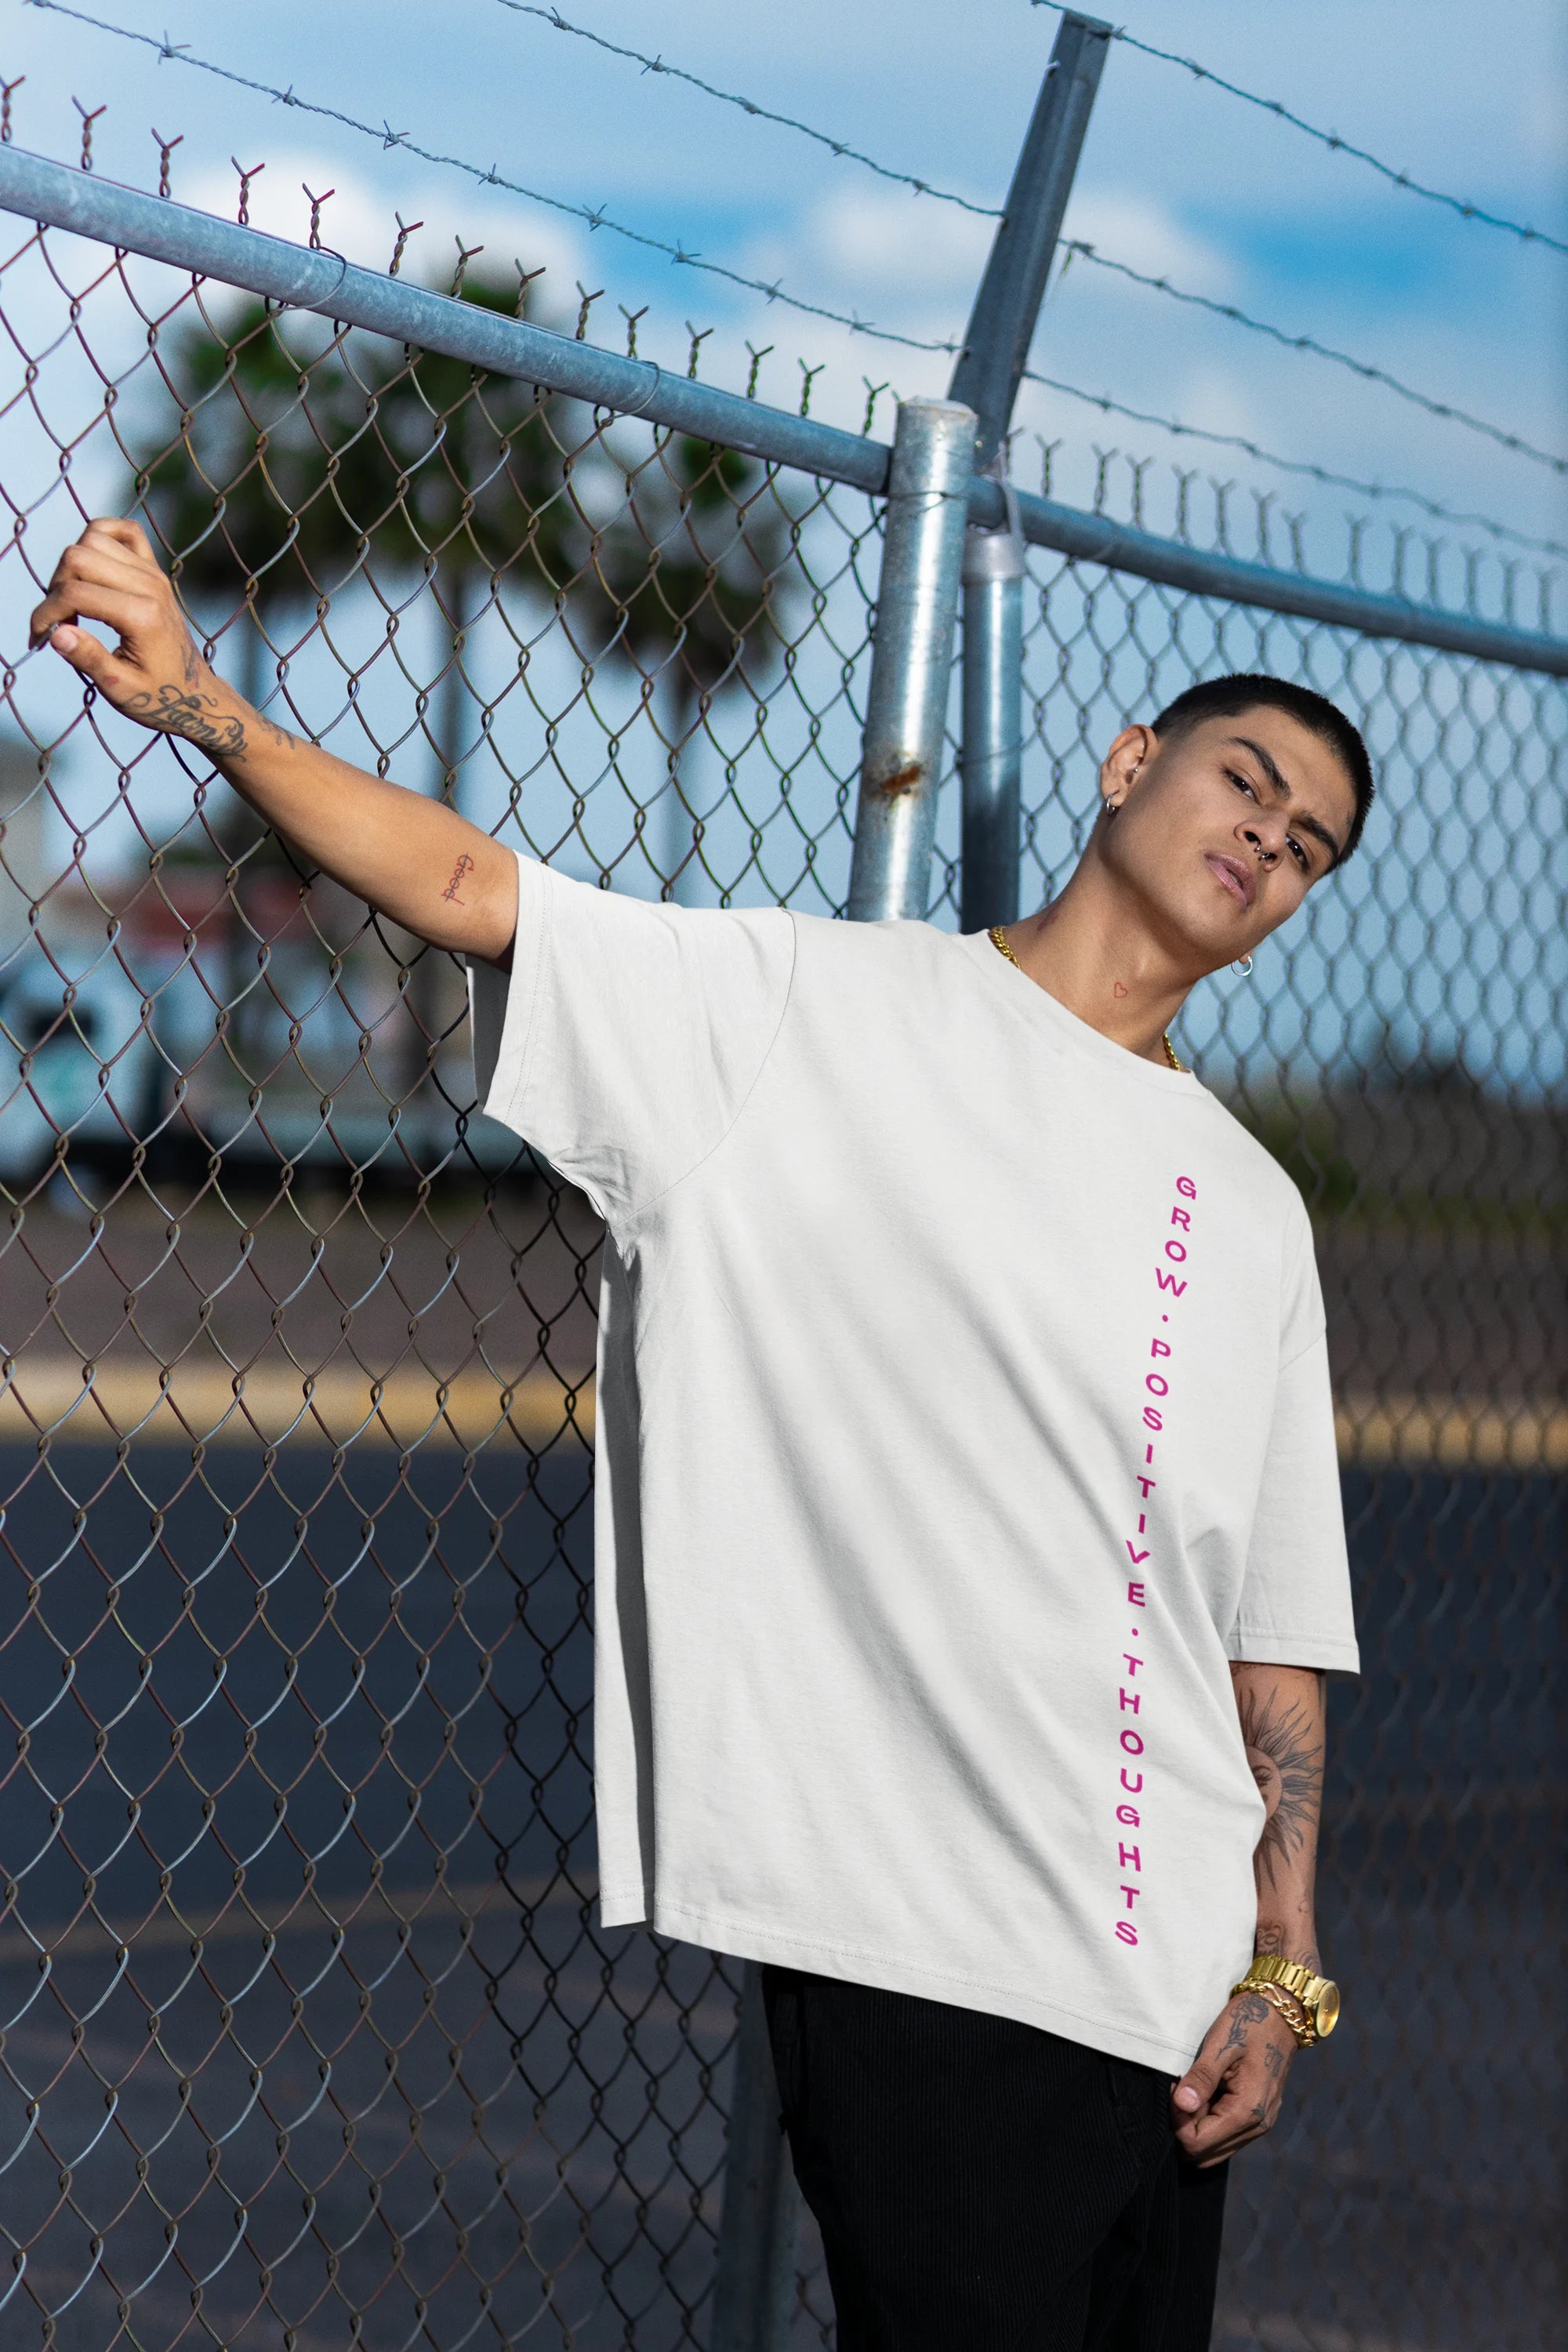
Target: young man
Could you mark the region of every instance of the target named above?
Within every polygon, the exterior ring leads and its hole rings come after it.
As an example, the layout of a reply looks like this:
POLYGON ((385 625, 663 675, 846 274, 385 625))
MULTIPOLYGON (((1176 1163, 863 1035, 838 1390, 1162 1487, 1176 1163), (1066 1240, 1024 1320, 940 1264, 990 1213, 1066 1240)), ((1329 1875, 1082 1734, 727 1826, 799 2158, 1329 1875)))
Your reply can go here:
POLYGON ((1209 2340, 1226 2158, 1273 2123, 1290 2062, 1334 2020, 1312 1916, 1326 1671, 1356 1668, 1321 1306, 1307 1214, 1288 1179, 1180 1063, 1167 1032, 1197 980, 1253 951, 1354 848, 1373 792, 1360 736, 1318 696, 1262 677, 1217 680, 1118 735, 1101 767, 1102 812, 1072 881, 1044 912, 991 937, 638 904, 522 861, 444 806, 361 773, 263 719, 203 664, 141 530, 100 520, 67 551, 32 627, 122 713, 191 740, 294 849, 414 932, 469 957, 486 1103, 584 1188, 608 1226, 599 1370, 596 1769, 603 1915, 760 1960, 796 2174, 823 2227, 844 2352, 1195 2352, 1209 2340))

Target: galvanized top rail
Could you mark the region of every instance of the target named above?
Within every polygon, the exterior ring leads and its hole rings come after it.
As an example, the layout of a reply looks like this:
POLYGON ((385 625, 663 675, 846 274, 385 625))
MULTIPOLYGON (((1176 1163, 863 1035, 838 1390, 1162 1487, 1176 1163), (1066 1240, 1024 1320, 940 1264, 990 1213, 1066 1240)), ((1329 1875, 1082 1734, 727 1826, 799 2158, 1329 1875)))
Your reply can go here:
MULTIPOLYGON (((351 264, 330 247, 306 247, 5 145, 0 147, 0 209, 410 345, 437 352, 495 373, 875 495, 886 493, 891 454, 889 446, 666 372, 655 362, 626 357, 351 264)), ((1568 677, 1568 641, 1192 548, 1027 494, 1016 501, 1024 536, 1030 543, 1189 593, 1552 676, 1568 677)), ((970 494, 970 519, 994 527, 1005 521, 1004 496, 994 481, 980 480, 970 494)))

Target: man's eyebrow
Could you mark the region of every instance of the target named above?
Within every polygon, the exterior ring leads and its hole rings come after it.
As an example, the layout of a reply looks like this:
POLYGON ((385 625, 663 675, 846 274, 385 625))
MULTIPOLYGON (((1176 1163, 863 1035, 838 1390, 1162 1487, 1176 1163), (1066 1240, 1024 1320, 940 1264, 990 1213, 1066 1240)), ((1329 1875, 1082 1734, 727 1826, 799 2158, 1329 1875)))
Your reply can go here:
MULTIPOLYGON (((1290 783, 1268 749, 1254 740, 1237 735, 1229 740, 1249 751, 1257 761, 1278 798, 1290 802, 1295 796, 1290 783)), ((1337 863, 1341 856, 1341 845, 1330 829, 1309 812, 1293 816, 1292 822, 1298 830, 1314 837, 1328 850, 1331 863, 1337 863)))

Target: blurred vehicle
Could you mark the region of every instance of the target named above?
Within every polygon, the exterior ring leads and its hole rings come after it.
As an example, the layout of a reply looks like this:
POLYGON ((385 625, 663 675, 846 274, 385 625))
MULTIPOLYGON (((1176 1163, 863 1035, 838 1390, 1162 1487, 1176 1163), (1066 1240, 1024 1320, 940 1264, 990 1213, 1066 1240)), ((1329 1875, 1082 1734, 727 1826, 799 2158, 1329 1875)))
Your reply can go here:
POLYGON ((57 1156, 62 1138, 71 1156, 118 1157, 132 1150, 158 1087, 159 1057, 143 1015, 142 999, 107 943, 100 940, 90 960, 61 967, 30 940, 14 950, 0 976, 0 1181, 14 1191, 32 1184, 57 1156))

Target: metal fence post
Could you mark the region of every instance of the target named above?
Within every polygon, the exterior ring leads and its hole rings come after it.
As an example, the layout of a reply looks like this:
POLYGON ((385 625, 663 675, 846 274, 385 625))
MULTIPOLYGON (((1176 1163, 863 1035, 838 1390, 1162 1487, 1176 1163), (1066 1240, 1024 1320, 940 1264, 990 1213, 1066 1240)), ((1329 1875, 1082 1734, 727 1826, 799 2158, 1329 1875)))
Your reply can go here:
POLYGON ((974 413, 960 403, 908 402, 900 408, 890 469, 847 911, 851 920, 925 917, 968 497, 973 475, 974 413))
POLYGON ((995 530, 969 528, 963 561, 963 629, 961 928, 967 932, 1017 920, 1019 908, 1024 548, 1020 535, 1010 528, 995 530))
MULTIPOLYGON (((889 478, 848 906, 850 919, 925 916, 930 868, 973 460, 973 412, 952 402, 905 403, 900 409, 889 478)), ((748 1961, 742 1984, 710 2352, 783 2352, 795 2306, 797 2194, 783 2131, 758 1967, 748 1961)))
POLYGON ((715 2277, 710 2352, 783 2352, 795 2306, 797 2196, 779 2112, 779 2100, 762 1997, 761 1969, 754 1962, 745 1962, 739 2013, 737 2048, 729 2117, 723 2200, 715 2277))
MULTIPOLYGON (((1062 20, 952 380, 951 396, 976 412, 976 468, 1000 474, 1015 398, 1031 343, 1112 29, 1100 21, 1068 12, 1062 20)), ((968 932, 1016 919, 1019 910, 1023 551, 1016 528, 996 531, 972 527, 963 561, 962 928, 968 932)))

